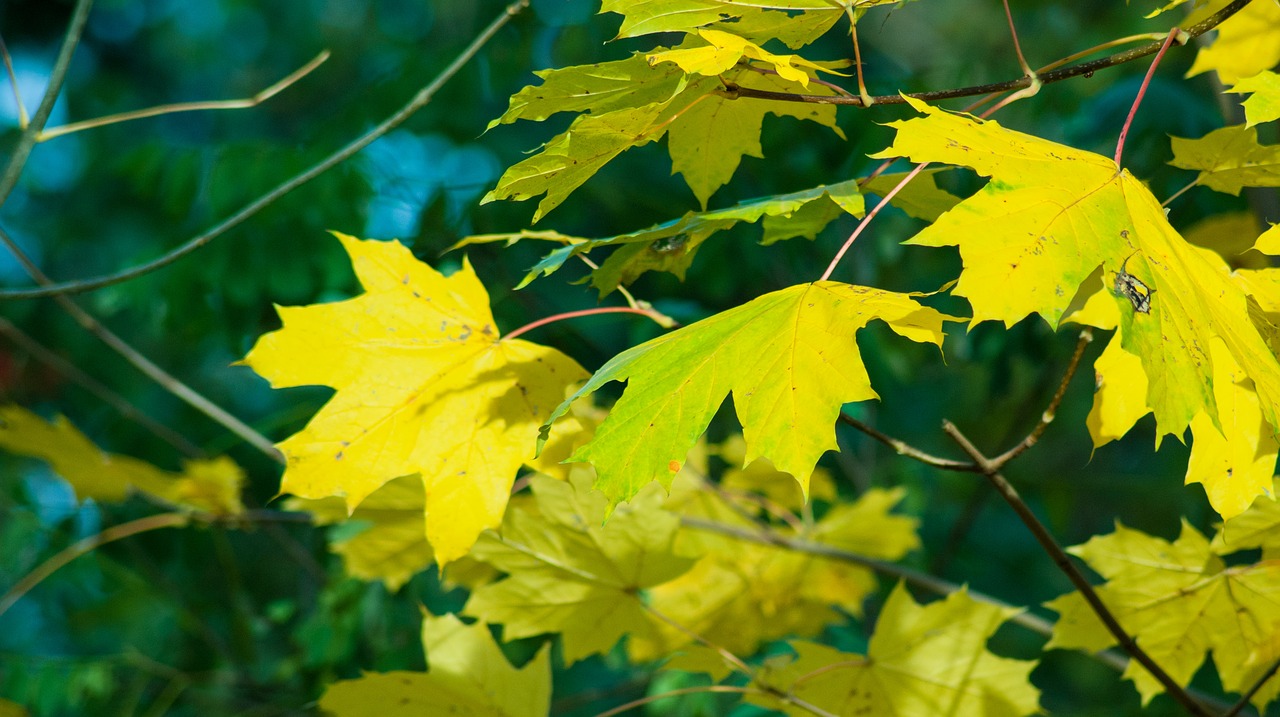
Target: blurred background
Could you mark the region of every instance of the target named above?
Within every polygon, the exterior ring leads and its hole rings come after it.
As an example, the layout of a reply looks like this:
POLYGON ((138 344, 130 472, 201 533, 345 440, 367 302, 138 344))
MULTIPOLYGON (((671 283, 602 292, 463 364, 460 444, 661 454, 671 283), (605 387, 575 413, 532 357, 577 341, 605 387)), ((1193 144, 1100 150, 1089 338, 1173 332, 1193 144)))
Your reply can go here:
MULTIPOLYGON (((166 103, 250 97, 328 48, 331 60, 256 109, 161 116, 72 134, 37 145, 14 193, 0 211, 0 225, 57 281, 108 274, 151 259, 201 232, 383 120, 431 80, 506 4, 492 0, 300 0, 283 4, 235 0, 97 0, 50 126, 166 103)), ((148 534, 107 546, 61 570, 0 619, 0 696, 27 705, 34 715, 305 715, 325 684, 367 670, 422 669, 419 604, 437 613, 460 607, 464 594, 446 590, 429 570, 398 591, 345 577, 321 527, 287 524, 252 530, 192 529, 148 534)), ((151 359, 277 442, 299 429, 331 394, 323 388, 275 391, 238 361, 261 334, 279 327, 273 307, 337 300, 358 292, 347 259, 328 230, 404 242, 421 259, 449 272, 463 256, 444 250, 466 235, 526 229, 535 203, 477 204, 505 168, 567 126, 568 116, 484 130, 537 69, 623 58, 674 38, 613 41, 619 16, 598 14, 595 0, 536 0, 405 125, 195 253, 157 272, 79 296, 76 301, 151 359)), ((876 323, 858 335, 874 387, 891 402, 855 405, 853 415, 934 453, 955 455, 938 425, 947 417, 990 453, 1011 446, 1037 421, 1066 366, 1078 332, 1028 320, 1012 328, 956 325, 943 351, 899 340, 876 323)), ((1091 363, 1105 342, 1095 341, 1057 419, 1040 445, 1009 468, 1009 476, 1065 545, 1111 530, 1115 521, 1172 539, 1183 517, 1204 530, 1215 520, 1199 487, 1182 487, 1188 449, 1173 439, 1156 450, 1149 416, 1124 440, 1093 452, 1084 422, 1091 400, 1091 363)), ((1016 604, 1037 605, 1070 587, 1011 514, 974 475, 930 471, 841 426, 842 452, 824 461, 849 497, 870 486, 907 486, 906 512, 920 518, 925 547, 907 562, 1016 604)), ((927 1, 871 11, 859 25, 869 87, 876 94, 964 86, 1020 76, 999 2, 927 1)), ((685 323, 818 276, 854 224, 847 216, 818 236, 761 248, 758 227, 742 226, 707 243, 683 281, 648 273, 631 290, 685 323)), ((211 454, 230 453, 249 473, 246 500, 261 507, 278 494, 280 468, 107 351, 50 300, 0 302, 0 315, 29 339, 73 364, 211 454)), ((881 124, 907 115, 900 107, 840 110, 847 142, 818 126, 773 117, 765 123, 763 160, 746 158, 733 182, 712 197, 711 207, 868 175, 893 133, 881 124)), ((0 586, 9 586, 54 551, 104 528, 156 511, 146 501, 77 505, 71 490, 40 462, 0 455, 0 586)), ((670 220, 699 207, 659 143, 626 152, 535 227, 600 238, 670 220)), ((0 336, 0 401, 67 418, 106 449, 177 469, 181 455, 12 338, 0 336)), ((1195 51, 1171 50, 1150 88, 1126 149, 1127 166, 1163 199, 1193 176, 1168 166, 1170 136, 1195 137, 1226 123, 1209 76, 1182 79, 1195 51)), ((1054 85, 998 114, 1001 124, 1110 156, 1147 60, 1054 85)), ((1152 3, 1012 1, 1023 49, 1034 67, 1119 36, 1167 30, 1173 19, 1143 20, 1152 3)), ((921 224, 894 209, 877 219, 832 278, 900 291, 936 291, 960 271, 955 251, 900 246, 921 224)), ((576 266, 512 292, 545 244, 468 248, 504 331, 541 316, 598 304, 576 266)), ((1075 715, 1176 714, 1163 696, 1143 711, 1131 686, 1085 655, 1049 652, 1035 676, 1050 712, 1075 715)), ((3 0, 0 25, 27 109, 37 106, 73 6, 65 0, 3 0)), ((588 660, 557 677, 555 714, 590 715, 658 688, 616 654, 588 660)), ((533 338, 562 348, 589 369, 659 331, 639 318, 614 316, 556 323, 533 338)), ((1174 203, 1170 220, 1182 231, 1205 219, 1250 211, 1247 201, 1199 189, 1174 203)), ((8 84, 0 93, 0 151, 7 157, 18 134, 16 108, 8 84)), ((848 38, 837 29, 803 52, 812 60, 851 58, 848 38)), ((1008 629, 996 635, 998 652, 1033 657, 1043 641, 1008 629)), ((31 285, 20 263, 0 251, 0 287, 31 285)), ((664 704, 651 714, 720 714, 709 699, 664 704)), ((962 196, 982 185, 971 173, 951 172, 946 188, 962 196)), ((833 625, 831 640, 857 645, 860 627, 833 625)), ((938 296, 935 306, 964 316, 964 302, 938 296)), ((536 642, 510 648, 517 659, 537 648, 536 642)), ((1208 669, 1196 685, 1215 689, 1208 669)))

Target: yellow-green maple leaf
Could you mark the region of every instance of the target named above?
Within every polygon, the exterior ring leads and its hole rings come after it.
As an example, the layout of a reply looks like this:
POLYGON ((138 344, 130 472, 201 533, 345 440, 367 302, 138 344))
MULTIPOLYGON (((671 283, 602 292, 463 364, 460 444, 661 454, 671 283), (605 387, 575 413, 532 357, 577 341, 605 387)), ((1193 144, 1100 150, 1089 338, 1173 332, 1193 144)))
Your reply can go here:
MULTIPOLYGON (((1190 77, 1214 69, 1223 83, 1230 84, 1274 67, 1280 60, 1280 4, 1273 0, 1258 0, 1249 4, 1218 26, 1217 36, 1210 45, 1199 50, 1195 60, 1186 76, 1190 77)), ((1181 25, 1186 27, 1199 22, 1226 6, 1231 0, 1214 0, 1207 5, 1188 15, 1181 25)))
POLYGON ((509 574, 506 579, 476 588, 466 605, 465 613, 490 623, 502 624, 504 637, 512 640, 555 631, 562 635, 564 660, 571 663, 593 654, 607 652, 624 634, 645 635, 652 631, 656 620, 647 612, 637 591, 672 580, 687 570, 694 561, 674 554, 673 545, 679 518, 659 508, 656 494, 616 511, 606 524, 607 501, 584 480, 559 481, 536 475, 531 482, 536 500, 536 514, 513 506, 498 533, 485 533, 475 545, 470 556, 509 574))
MULTIPOLYGON (((1250 687, 1257 670, 1246 663, 1251 652, 1270 638, 1280 605, 1280 565, 1273 562, 1228 568, 1212 551, 1208 540, 1184 521, 1180 537, 1172 543, 1117 524, 1116 532, 1069 549, 1108 581, 1096 591, 1121 625, 1137 641, 1138 645, 1180 685, 1187 685, 1210 652, 1225 690, 1239 692, 1250 687)), ((1045 604, 1061 614, 1048 647, 1072 648, 1099 651, 1115 641, 1078 593, 1070 593, 1045 604)), ((1145 703, 1163 690, 1157 681, 1137 662, 1132 660, 1123 675, 1133 681, 1145 703)), ((1280 683, 1267 683, 1252 699, 1261 711, 1278 694, 1280 683)))
POLYGON ((1277 498, 1280 494, 1280 481, 1275 481, 1266 495, 1258 497, 1249 509, 1236 517, 1226 520, 1213 539, 1212 548, 1216 554, 1226 555, 1240 551, 1258 548, 1262 549, 1262 561, 1273 561, 1280 557, 1280 502, 1277 498))
MULTIPOLYGON (((900 583, 892 592, 877 621, 866 656, 847 653, 823 645, 794 641, 795 658, 773 658, 759 672, 759 682, 777 694, 792 695, 831 713, 841 715, 893 715, 897 717, 935 717, 939 715, 981 715, 985 717, 1017 717, 1038 712, 1039 692, 1028 679, 1037 662, 998 657, 985 649, 991 634, 1019 610, 977 602, 962 590, 926 606, 917 605, 900 583)), ((748 701, 792 715, 813 714, 769 694, 748 697, 748 701)))
POLYGON ((1115 164, 1114 160, 1000 127, 997 123, 946 112, 911 99, 912 106, 929 116, 893 123, 899 132, 892 147, 881 154, 968 166, 992 180, 907 243, 931 246, 958 245, 965 266, 954 292, 971 300, 975 321, 1000 320, 1008 326, 1035 312, 1056 326, 1083 282, 1101 266, 1108 286, 1119 283, 1121 272, 1153 292, 1146 307, 1114 290, 1107 293, 1120 311, 1124 349, 1140 357, 1148 382, 1147 404, 1155 414, 1159 433, 1180 435, 1201 410, 1217 420, 1210 344, 1220 338, 1246 376, 1254 381, 1264 417, 1273 428, 1280 425, 1280 364, 1251 321, 1246 295, 1233 281, 1216 253, 1187 244, 1170 226, 1158 201, 1141 182, 1115 164))
POLYGON ((468 263, 448 278, 415 259, 406 247, 396 242, 365 241, 338 234, 366 293, 352 299, 328 304, 278 309, 285 327, 262 337, 244 361, 278 387, 325 384, 338 392, 301 431, 278 445, 288 460, 281 491, 306 498, 343 497, 351 510, 386 482, 417 473, 425 484, 426 536, 442 564, 463 556, 483 529, 499 525, 517 469, 534 458, 534 429, 563 397, 566 388, 586 376, 577 363, 557 350, 520 340, 501 340, 490 311, 487 294, 468 263))
POLYGON ((472 717, 545 717, 549 714, 551 699, 551 667, 549 650, 546 645, 523 667, 517 669, 510 664, 484 624, 466 625, 450 614, 435 618, 427 614, 423 620, 422 641, 427 655, 428 671, 424 673, 403 671, 366 674, 360 678, 338 682, 329 686, 319 703, 321 710, 334 717, 420 717, 445 714, 472 717))
POLYGON ((822 34, 843 16, 841 4, 826 0, 631 0, 604 0, 601 11, 615 13, 625 16, 618 37, 632 37, 659 32, 686 31, 696 27, 719 26, 760 43, 775 37, 793 48, 807 44, 822 34))
POLYGON ((1171 138, 1174 157, 1170 164, 1181 168, 1201 171, 1195 182, 1217 191, 1237 195, 1245 187, 1280 187, 1280 146, 1259 144, 1256 128, 1238 125, 1214 130, 1200 139, 1171 138))
POLYGON ((779 469, 794 475, 807 492, 806 481, 821 454, 836 448, 834 424, 842 404, 876 398, 853 335, 872 320, 880 319, 899 335, 917 342, 943 343, 942 322, 950 318, 918 303, 909 295, 827 281, 794 286, 769 294, 623 352, 597 371, 586 385, 560 406, 544 426, 544 430, 572 404, 610 381, 629 381, 627 390, 598 429, 594 439, 575 452, 571 460, 592 462, 599 477, 596 485, 614 502, 628 500, 650 481, 659 480, 666 488, 726 397, 731 393, 747 444, 746 462, 765 456, 779 469))
POLYGON ((686 47, 650 53, 647 57, 650 64, 673 63, 686 73, 713 76, 721 75, 745 60, 755 60, 768 66, 772 71, 785 80, 796 82, 807 89, 811 76, 820 71, 841 74, 795 55, 776 55, 740 36, 719 30, 703 29, 695 33, 708 44, 702 46, 686 47))
POLYGON ((79 498, 113 502, 125 499, 130 491, 140 491, 174 504, 218 515, 234 515, 244 511, 239 496, 244 477, 242 470, 231 459, 224 456, 209 460, 185 460, 182 473, 173 473, 136 458, 104 452, 65 418, 59 415, 50 423, 18 405, 0 406, 0 448, 16 454, 42 460, 69 483, 79 498))
POLYGON ((1268 70, 1253 76, 1238 80, 1228 91, 1234 93, 1252 93, 1252 96, 1243 102, 1248 127, 1278 119, 1280 119, 1280 74, 1268 70))

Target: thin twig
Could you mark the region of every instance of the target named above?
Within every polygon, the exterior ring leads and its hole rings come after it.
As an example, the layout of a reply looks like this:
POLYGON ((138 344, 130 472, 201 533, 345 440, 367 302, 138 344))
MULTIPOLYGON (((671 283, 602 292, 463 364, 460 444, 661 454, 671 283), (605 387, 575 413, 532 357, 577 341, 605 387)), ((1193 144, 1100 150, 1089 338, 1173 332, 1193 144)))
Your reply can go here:
MULTIPOLYGON (((83 329, 97 338, 158 385, 229 430, 270 458, 284 465, 284 457, 271 441, 151 361, 98 321, 66 295, 55 295, 55 300, 83 329)), ((49 285, 50 280, 5 231, 0 227, 0 240, 38 283, 49 285)))
POLYGON ((613 313, 627 313, 643 315, 661 324, 661 315, 656 315, 655 311, 627 306, 625 307, 602 307, 561 313, 536 320, 514 330, 502 338, 502 340, 509 340, 521 335, 532 329, 561 320, 586 316, 613 313))
POLYGON ((612 717, 660 700, 684 695, 710 693, 755 694, 766 694, 761 690, 755 688, 727 685, 707 685, 682 688, 645 696, 618 706, 597 714, 593 717, 612 717))
POLYGON ((1170 45, 1179 37, 1180 29, 1176 26, 1170 30, 1168 35, 1150 66, 1142 82, 1126 119, 1120 132, 1114 157, 1115 164, 1120 167, 1125 142, 1133 120, 1149 86, 1151 80, 1165 53, 1170 45))
POLYGON ((200 458, 205 456, 204 452, 183 436, 164 424, 154 419, 133 405, 128 400, 43 345, 4 318, 0 317, 0 332, 29 354, 46 364, 115 409, 120 415, 139 424, 189 458, 200 458))
POLYGON ((1028 78, 1035 79, 1037 73, 1032 70, 1024 55, 1020 46, 1019 38, 1009 5, 1008 0, 1001 0, 1011 34, 1013 44, 1020 68, 1028 78))
POLYGON ((341 163, 398 126, 429 103, 440 88, 461 70, 501 28, 528 5, 529 0, 515 0, 463 50, 432 82, 421 90, 404 106, 371 130, 301 173, 287 180, 206 231, 153 260, 113 274, 80 280, 55 283, 45 287, 0 291, 0 299, 28 299, 64 294, 80 293, 127 281, 166 266, 200 248, 251 217, 284 196, 341 163))
POLYGON ((727 649, 711 641, 659 611, 651 604, 641 601, 641 606, 653 616, 697 643, 717 653, 726 662, 731 665, 745 676, 754 681, 756 676, 754 670, 743 660, 727 649))
POLYGON ((268 100, 305 76, 329 59, 330 54, 329 50, 324 50, 303 66, 269 87, 247 98, 227 100, 174 103, 120 113, 62 125, 39 133, 36 142, 43 142, 59 136, 90 129, 140 119, 163 115, 195 111, 241 109, 253 108, 268 100))
POLYGON ((999 471, 992 461, 983 454, 949 421, 944 420, 943 429, 973 460, 983 468, 982 473, 1020 518, 1055 564, 1067 577, 1124 651, 1140 663, 1187 712, 1198 717, 1211 717, 1210 713, 1159 666, 1122 627, 1092 586, 1045 527, 1021 498, 1016 490, 999 471))
POLYGON ((1249 703, 1254 696, 1263 686, 1267 682, 1280 670, 1280 659, 1274 661, 1265 673, 1258 678, 1255 682, 1221 717, 1234 717, 1247 707, 1249 703))
MULTIPOLYGON (((870 98, 874 105, 905 104, 905 96, 932 102, 955 98, 988 94, 1029 88, 1036 79, 1042 84, 1050 84, 1079 76, 1089 77, 1098 70, 1124 64, 1159 52, 1164 43, 1157 42, 1114 54, 1106 57, 1053 71, 1036 74, 1034 78, 1024 76, 1017 79, 994 83, 942 90, 875 96, 870 98)), ((738 87, 736 97, 807 103, 853 106, 865 106, 859 97, 786 93, 738 87)), ((1201 22, 1185 30, 1187 36, 1194 38, 1213 29, 1248 5, 1251 0, 1235 0, 1201 22)))
POLYGON ((8 609, 33 588, 56 571, 80 556, 88 553, 105 544, 144 532, 165 528, 185 526, 191 517, 182 511, 149 516, 108 528, 97 534, 85 538, 74 543, 46 560, 26 575, 0 598, 0 615, 4 614, 8 609))
POLYGON ((62 44, 51 71, 45 93, 30 123, 22 131, 14 147, 9 161, 0 175, 0 207, 3 205, 16 185, 38 136, 47 122, 68 72, 71 60, 86 23, 93 0, 77 0, 62 44))
POLYGON ((898 454, 940 469, 961 472, 981 472, 981 467, 973 463, 952 460, 935 456, 918 449, 905 442, 887 435, 867 424, 842 412, 839 415, 839 420, 864 433, 874 439, 891 448, 898 454))
POLYGON ((11 56, 5 43, 2 36, 0 36, 0 52, 11 84, 18 116, 18 125, 19 129, 24 129, 28 126, 29 120, 28 112, 22 99, 11 56))
POLYGON ((991 460, 990 464, 997 470, 1036 444, 1056 415, 1067 388, 1077 370, 1079 363, 1086 348, 1093 340, 1092 327, 1087 327, 1082 330, 1067 368, 1052 399, 1034 428, 1020 443, 999 456, 991 460))

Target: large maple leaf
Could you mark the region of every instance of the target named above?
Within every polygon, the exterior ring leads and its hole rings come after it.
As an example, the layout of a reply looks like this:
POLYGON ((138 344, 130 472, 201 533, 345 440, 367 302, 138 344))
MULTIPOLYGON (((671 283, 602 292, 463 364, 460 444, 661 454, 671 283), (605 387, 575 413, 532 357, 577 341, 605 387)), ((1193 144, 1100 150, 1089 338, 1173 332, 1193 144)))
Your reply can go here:
POLYGON ((748 697, 748 701, 796 716, 813 714, 773 695, 790 695, 838 715, 894 715, 898 717, 933 717, 937 715, 982 715, 986 717, 1017 717, 1038 712, 1039 692, 1028 679, 1036 662, 999 657, 985 649, 989 637, 1018 610, 978 602, 962 590, 926 606, 917 605, 900 583, 886 602, 864 656, 846 653, 823 645, 799 641, 791 643, 797 654, 796 658, 773 658, 758 672, 758 681, 769 689, 763 697, 748 697))
POLYGON ((1001 320, 1008 326, 1035 312, 1057 325, 1085 279, 1102 266, 1120 311, 1124 349, 1140 358, 1149 383, 1147 400, 1161 433, 1181 435, 1201 410, 1217 421, 1210 345, 1220 338, 1245 377, 1253 380, 1266 421, 1273 427, 1280 425, 1280 365, 1250 319, 1247 298, 1212 252, 1189 245, 1169 224, 1159 203, 1142 183, 1110 159, 1000 127, 997 123, 946 112, 911 99, 911 104, 928 117, 892 123, 899 131, 894 143, 882 156, 904 156, 919 162, 942 162, 966 166, 992 179, 983 189, 951 210, 907 243, 930 246, 958 245, 965 266, 954 293, 967 297, 973 306, 973 321, 1001 320))
POLYGON ((563 397, 567 387, 587 375, 577 363, 558 351, 523 340, 501 340, 489 308, 487 294, 468 263, 448 278, 415 259, 406 247, 396 242, 364 241, 338 233, 366 293, 355 298, 330 304, 278 309, 285 327, 262 337, 244 361, 278 387, 309 385, 333 386, 338 392, 301 431, 278 445, 288 459, 281 490, 305 498, 344 497, 350 510, 390 479, 418 473, 425 484, 426 535, 441 564, 463 556, 483 529, 499 525, 517 469, 534 458, 536 427, 563 397))
MULTIPOLYGON (((1108 581, 1096 591, 1124 629, 1178 684, 1186 686, 1210 652, 1225 689, 1239 693, 1251 686, 1266 668, 1249 662, 1250 652, 1264 645, 1274 635, 1277 609, 1280 605, 1280 565, 1273 560, 1249 566, 1227 567, 1214 552, 1208 539, 1184 522, 1181 535, 1173 543, 1118 525, 1115 532, 1070 549, 1108 581)), ((1115 640, 1078 593, 1068 593, 1046 605, 1061 614, 1048 647, 1076 648, 1097 651, 1112 645, 1115 640)), ((1133 680, 1145 703, 1164 688, 1134 660, 1124 674, 1133 680)), ((1261 712, 1280 691, 1280 684, 1272 680, 1252 697, 1261 712)))
POLYGON ((728 394, 732 393, 747 444, 746 463, 765 456, 778 468, 796 477, 807 492, 807 480, 821 454, 836 448, 834 424, 842 404, 879 397, 872 388, 853 335, 872 320, 883 320, 898 334, 915 341, 942 344, 942 323, 949 318, 903 294, 827 281, 782 289, 628 350, 609 361, 574 396, 558 407, 543 431, 578 398, 590 394, 606 382, 628 380, 628 388, 596 432, 595 439, 574 453, 572 460, 592 462, 599 476, 597 486, 614 502, 627 500, 652 480, 660 480, 666 488, 728 394))

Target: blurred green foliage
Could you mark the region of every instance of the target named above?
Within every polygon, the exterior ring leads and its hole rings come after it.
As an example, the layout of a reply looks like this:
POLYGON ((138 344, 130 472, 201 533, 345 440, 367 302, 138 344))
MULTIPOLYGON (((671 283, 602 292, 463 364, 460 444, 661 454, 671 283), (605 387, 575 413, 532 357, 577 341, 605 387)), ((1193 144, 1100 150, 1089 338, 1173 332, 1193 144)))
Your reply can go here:
MULTIPOLYGON (((159 117, 73 134, 38 146, 0 222, 55 280, 113 272, 157 256, 207 228, 382 120, 430 80, 506 4, 493 0, 302 0, 297 2, 98 0, 51 125, 164 103, 250 96, 328 48, 334 56, 315 73, 256 109, 159 117)), ((143 535, 102 548, 59 571, 0 619, 0 696, 27 706, 34 715, 305 715, 326 683, 367 670, 422 669, 419 604, 439 614, 462 604, 430 571, 396 593, 344 577, 321 529, 283 522, 240 531, 201 527, 143 535)), ((564 125, 524 123, 483 131, 535 69, 620 58, 646 43, 612 41, 617 16, 597 16, 593 0, 537 0, 406 125, 193 255, 145 277, 87 294, 77 300, 153 360, 274 439, 298 429, 329 395, 324 389, 274 392, 246 368, 233 366, 257 336, 278 326, 272 307, 335 300, 357 291, 347 260, 326 230, 402 240, 422 259, 449 268, 461 259, 442 250, 468 234, 519 230, 527 225, 532 204, 476 204, 501 171, 564 125)), ((1039 417, 1073 349, 1076 335, 1028 320, 1008 331, 987 324, 949 337, 943 363, 932 348, 895 340, 877 324, 859 335, 864 358, 883 403, 857 405, 855 415, 933 452, 953 453, 938 424, 951 418, 982 447, 1008 447, 1039 417)), ((1153 453, 1152 424, 1092 454, 1084 420, 1091 401, 1086 367, 1041 444, 1009 473, 1065 545, 1110 529, 1113 520, 1171 538, 1182 515, 1204 528, 1213 518, 1198 487, 1180 487, 1187 448, 1169 440, 1153 453)), ((849 494, 873 485, 907 485, 907 511, 921 518, 926 549, 911 559, 917 566, 1015 603, 1034 605, 1068 590, 1066 582, 984 484, 970 474, 939 474, 841 428, 842 453, 827 458, 849 494)), ((872 91, 939 89, 1018 76, 999 4, 927 0, 871 14, 859 33, 872 91)), ((817 275, 853 224, 842 220, 818 237, 761 248, 756 228, 741 227, 701 252, 682 285, 669 275, 646 274, 632 291, 686 322, 817 275)), ((212 453, 228 451, 250 471, 250 502, 268 504, 278 491, 279 469, 122 362, 46 300, 0 304, 0 316, 212 453)), ((765 160, 748 159, 712 206, 849 179, 872 171, 901 107, 840 111, 848 141, 788 119, 765 122, 765 160)), ((47 556, 80 538, 156 510, 144 501, 76 507, 69 491, 35 463, 0 457, 0 586, 9 586, 47 556)), ((659 144, 623 154, 538 227, 603 237, 671 219, 698 206, 659 144)), ((181 456, 72 381, 7 341, 0 341, 0 399, 69 418, 106 448, 173 468, 181 456)), ((1053 86, 1001 113, 1000 123, 1108 154, 1147 64, 1135 63, 1053 86)), ((1165 61, 1137 118, 1126 163, 1165 197, 1191 177, 1168 166, 1167 135, 1196 136, 1224 123, 1205 77, 1181 80, 1193 53, 1177 50, 1165 61)), ((1167 29, 1168 20, 1142 20, 1147 4, 1013 2, 1023 47, 1034 66, 1119 36, 1167 29)), ((890 210, 856 248, 834 277, 896 290, 932 291, 955 276, 960 262, 953 252, 899 246, 919 223, 890 210)), ((525 243, 507 250, 485 245, 469 251, 505 329, 560 311, 596 305, 593 290, 555 278, 512 292, 540 249, 525 243)), ((1048 712, 1073 715, 1170 714, 1173 703, 1161 697, 1146 711, 1115 673, 1078 654, 1050 653, 1037 674, 1048 712)), ((27 107, 34 109, 71 10, 67 0, 10 0, 0 5, 0 20, 27 107)), ((618 654, 585 662, 557 676, 555 714, 588 715, 639 696, 686 685, 670 674, 651 682, 618 654)), ((549 325, 536 339, 562 348, 590 369, 658 330, 615 316, 549 325)), ((1175 226, 1244 206, 1244 199, 1191 194, 1173 210, 1175 226)), ((705 696, 653 704, 651 714, 720 715, 724 703, 705 696)), ((1033 656, 1042 641, 1008 629, 996 637, 999 652, 1033 656)), ((813 59, 847 58, 848 39, 833 32, 805 53, 813 59)), ((10 147, 18 134, 12 97, 0 92, 0 146, 10 147)), ((859 625, 831 627, 834 644, 852 648, 865 639, 859 625)), ((2 256, 0 284, 29 285, 19 265, 2 256)), ((970 175, 949 188, 962 194, 980 185, 970 175)), ((533 655, 536 642, 509 646, 514 657, 533 655)), ((939 308, 963 314, 966 307, 938 299, 939 308)))

